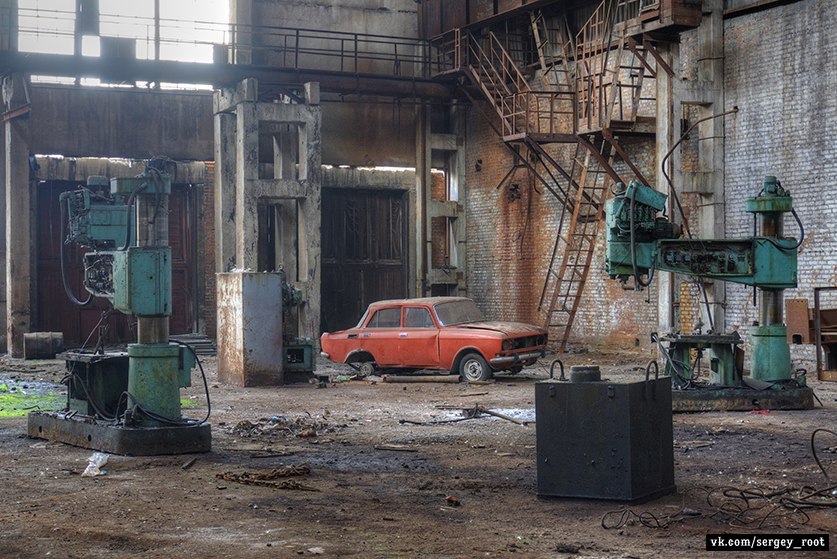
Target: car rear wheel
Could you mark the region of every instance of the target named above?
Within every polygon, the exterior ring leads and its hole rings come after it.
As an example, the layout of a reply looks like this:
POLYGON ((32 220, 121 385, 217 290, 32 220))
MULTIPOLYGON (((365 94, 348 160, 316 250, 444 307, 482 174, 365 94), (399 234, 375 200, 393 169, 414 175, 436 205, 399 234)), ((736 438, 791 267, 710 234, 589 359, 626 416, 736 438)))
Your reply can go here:
POLYGON ((359 364, 358 368, 358 372, 361 376, 366 377, 374 374, 376 370, 374 363, 370 361, 368 361, 359 364))
POLYGON ((477 353, 469 353, 462 358, 459 369, 460 377, 465 381, 485 381, 491 379, 492 372, 484 358, 477 353))

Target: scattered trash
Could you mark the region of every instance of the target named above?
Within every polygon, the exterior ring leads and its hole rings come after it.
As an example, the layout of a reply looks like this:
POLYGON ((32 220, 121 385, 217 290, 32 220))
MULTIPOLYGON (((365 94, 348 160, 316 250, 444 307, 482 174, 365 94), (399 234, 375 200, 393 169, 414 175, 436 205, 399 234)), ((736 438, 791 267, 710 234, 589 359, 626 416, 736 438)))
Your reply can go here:
POLYGON ((748 413, 752 415, 767 415, 771 414, 769 409, 764 409, 766 410, 750 410, 748 413))
POLYGON ((448 505, 452 507, 458 507, 462 505, 461 501, 457 498, 453 496, 448 496, 446 499, 448 505))
POLYGON ((337 383, 342 383, 357 379, 357 375, 349 375, 341 374, 336 376, 332 382, 337 383))
POLYGON ((182 465, 180 469, 187 470, 193 466, 196 462, 197 461, 197 457, 193 457, 182 465))
POLYGON ((101 475, 106 475, 107 471, 101 468, 108 462, 108 454, 100 452, 96 452, 88 458, 88 465, 80 476, 85 477, 93 477, 101 475))
POLYGON ((324 548, 320 547, 311 547, 313 548, 308 548, 308 552, 313 554, 316 555, 321 555, 325 553, 325 552, 324 548))

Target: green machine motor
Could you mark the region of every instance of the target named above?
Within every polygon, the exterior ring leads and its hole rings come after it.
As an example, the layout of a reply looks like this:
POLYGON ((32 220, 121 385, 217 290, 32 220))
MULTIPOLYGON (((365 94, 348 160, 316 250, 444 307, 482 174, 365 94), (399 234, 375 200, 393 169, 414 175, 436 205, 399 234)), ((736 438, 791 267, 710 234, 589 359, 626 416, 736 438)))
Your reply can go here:
POLYGON ((84 255, 84 287, 90 295, 86 301, 78 301, 64 283, 71 300, 85 305, 93 296, 107 298, 118 311, 137 318, 137 343, 129 344, 126 352, 82 351, 64 352, 68 370, 69 409, 59 412, 36 412, 29 415, 29 435, 120 454, 144 455, 209 451, 211 444, 209 423, 181 417, 180 388, 189 386, 196 358, 190 348, 169 341, 169 318, 172 313, 172 288, 171 249, 168 245, 168 199, 171 192, 171 179, 158 160, 152 160, 144 173, 136 177, 107 179, 91 176, 85 188, 61 194, 62 220, 67 222, 66 244, 74 243, 94 249, 84 255))
MULTIPOLYGON (((754 388, 761 391, 762 404, 777 408, 809 408, 813 406, 813 392, 804 385, 804 377, 796 378, 792 375, 786 327, 783 322, 783 289, 797 287, 797 240, 783 235, 783 214, 793 211, 792 198, 775 177, 767 176, 760 195, 745 201, 746 212, 753 213, 759 224, 759 235, 741 239, 711 239, 681 238, 680 227, 658 214, 665 211, 667 196, 635 180, 626 186, 618 182, 613 198, 606 203, 606 265, 609 276, 624 282, 633 277, 637 286, 648 286, 657 270, 748 285, 759 289, 759 324, 750 328, 751 365, 749 376, 743 376, 743 354, 738 346, 742 341, 737 334, 719 334, 715 333, 687 335, 673 333, 653 340, 668 343, 668 348, 660 347, 667 360, 666 371, 674 376, 674 388, 689 388, 695 373, 690 355, 709 351, 712 400, 729 396, 717 388, 754 388)), ((694 409, 734 409, 736 405, 708 407, 696 405, 694 409)), ((731 400, 740 399, 745 403, 750 396, 735 392, 731 400)))

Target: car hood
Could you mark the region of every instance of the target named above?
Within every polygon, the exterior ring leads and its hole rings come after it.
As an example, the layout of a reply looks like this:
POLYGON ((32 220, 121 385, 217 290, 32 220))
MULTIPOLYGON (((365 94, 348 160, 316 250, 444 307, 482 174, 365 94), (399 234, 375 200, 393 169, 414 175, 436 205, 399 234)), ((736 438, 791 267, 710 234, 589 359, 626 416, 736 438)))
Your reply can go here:
POLYGON ((482 321, 456 325, 453 326, 457 328, 488 330, 500 332, 508 336, 518 336, 535 335, 544 333, 543 329, 533 325, 519 322, 489 321, 482 321))

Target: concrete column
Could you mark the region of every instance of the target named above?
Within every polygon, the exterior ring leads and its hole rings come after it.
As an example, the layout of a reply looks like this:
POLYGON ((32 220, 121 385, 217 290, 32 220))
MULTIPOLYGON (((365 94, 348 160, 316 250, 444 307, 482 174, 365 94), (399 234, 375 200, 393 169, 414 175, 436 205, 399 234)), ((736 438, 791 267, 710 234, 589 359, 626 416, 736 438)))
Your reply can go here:
POLYGON ((302 292, 304 302, 300 308, 298 329, 300 335, 316 338, 319 334, 321 269, 320 263, 321 195, 321 114, 318 84, 305 84, 305 104, 261 103, 256 102, 257 83, 245 80, 235 88, 225 90, 218 96, 216 106, 216 155, 221 162, 217 212, 219 236, 217 242, 223 254, 223 262, 234 262, 226 267, 261 272, 259 265, 259 204, 266 204, 280 219, 281 245, 278 249, 277 262, 283 264, 289 282, 302 292), (259 129, 274 134, 274 179, 259 179, 259 129), (234 173, 229 167, 235 164, 234 173))
MULTIPOLYGON (((698 171, 692 178, 690 189, 702 196, 698 223, 694 224, 696 236, 720 239, 725 237, 724 137, 725 133, 724 117, 707 120, 698 126, 698 171)), ((699 52, 697 89, 691 98, 684 101, 698 106, 699 118, 705 118, 725 111, 724 100, 724 47, 723 0, 704 0, 704 16, 698 31, 699 52)), ((714 322, 714 331, 720 333, 725 331, 725 282, 719 281, 704 282, 714 322)), ((709 323, 705 306, 701 305, 701 318, 708 329, 709 323)))
POLYGON ((467 109, 459 105, 454 105, 452 109, 453 133, 463 140, 457 142, 455 160, 452 171, 456 177, 458 191, 457 200, 462 206, 461 215, 455 221, 455 228, 456 246, 458 259, 457 263, 458 285, 459 295, 467 296, 468 292, 467 247, 467 217, 464 202, 467 198, 466 169, 466 153, 464 140, 467 136, 467 109))
POLYGON ((253 20, 253 0, 231 0, 230 10, 231 14, 231 20, 235 27, 235 36, 234 38, 236 47, 233 62, 237 64, 253 64, 253 58, 252 48, 253 42, 252 32, 253 20))
POLYGON ((0 50, 5 50, 18 51, 18 0, 0 0, 0 22, 4 22, 7 24, 0 26, 0 50))
POLYGON ((310 119, 300 128, 300 164, 299 179, 303 185, 306 196, 298 200, 298 249, 300 253, 298 261, 298 273, 305 302, 300 310, 300 332, 317 340, 319 331, 321 306, 321 188, 322 175, 321 154, 321 109, 319 105, 319 89, 317 84, 306 84, 305 95, 310 119))
POLYGON ((236 201, 236 130, 237 124, 235 114, 227 113, 216 113, 214 118, 215 148, 215 197, 214 195, 216 231, 215 254, 215 269, 217 273, 228 272, 235 267, 236 254, 235 231, 236 201))
POLYGON ((430 108, 429 104, 416 105, 416 189, 417 193, 416 202, 416 222, 415 220, 417 246, 416 251, 416 264, 415 293, 418 298, 427 294, 426 290, 428 285, 432 245, 429 233, 431 229, 429 206, 431 197, 431 155, 430 108))
POLYGON ((258 266, 258 199, 254 196, 253 187, 258 178, 258 149, 259 145, 258 132, 259 123, 256 116, 256 103, 245 101, 236 106, 237 127, 236 132, 236 267, 240 269, 256 271, 258 266))
POLYGON ((28 134, 28 121, 17 119, 5 123, 5 195, 6 203, 5 236, 7 244, 6 257, 6 319, 8 346, 9 353, 14 357, 21 357, 23 353, 23 334, 30 331, 32 290, 31 281, 31 251, 32 241, 30 229, 31 217, 31 197, 28 134))
MULTIPOLYGON (((669 185, 663 173, 662 161, 679 137, 680 124, 682 117, 682 108, 679 91, 677 86, 680 79, 678 75, 671 77, 660 68, 657 74, 656 85, 657 93, 656 144, 656 157, 657 165, 655 183, 658 190, 669 195, 667 212, 670 217, 678 218, 670 192, 669 185)), ((674 275, 668 272, 657 272, 655 280, 657 284, 658 296, 657 300, 658 332, 667 333, 674 329, 673 305, 674 301, 674 275)), ((678 148, 666 161, 665 171, 671 179, 675 189, 682 184, 682 180, 680 150, 678 148)), ((660 54, 675 72, 679 72, 679 44, 673 43, 658 46, 660 54)))
MULTIPOLYGON (((0 198, 0 277, 4 278, 8 286, 8 279, 6 274, 8 247, 6 233, 6 227, 7 219, 6 215, 7 203, 7 192, 5 188, 0 198)), ((0 290, 0 320, 2 320, 2 330, 0 330, 0 353, 5 353, 7 350, 7 331, 8 327, 7 304, 7 290, 0 290)), ((6 133, 0 134, 0 176, 6 184, 6 133)))

